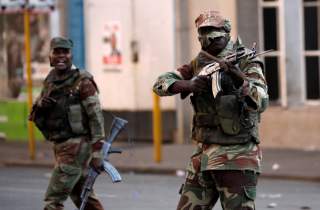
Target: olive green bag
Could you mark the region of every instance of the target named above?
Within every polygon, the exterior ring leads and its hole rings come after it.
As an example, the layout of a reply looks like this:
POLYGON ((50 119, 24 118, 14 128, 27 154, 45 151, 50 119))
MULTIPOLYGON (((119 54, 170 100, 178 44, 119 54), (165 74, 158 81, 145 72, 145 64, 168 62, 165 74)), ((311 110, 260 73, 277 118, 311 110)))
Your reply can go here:
POLYGON ((236 95, 218 95, 216 99, 216 107, 217 113, 222 131, 226 134, 231 135, 235 135, 239 134, 241 128, 240 123, 239 104, 238 99, 236 95))

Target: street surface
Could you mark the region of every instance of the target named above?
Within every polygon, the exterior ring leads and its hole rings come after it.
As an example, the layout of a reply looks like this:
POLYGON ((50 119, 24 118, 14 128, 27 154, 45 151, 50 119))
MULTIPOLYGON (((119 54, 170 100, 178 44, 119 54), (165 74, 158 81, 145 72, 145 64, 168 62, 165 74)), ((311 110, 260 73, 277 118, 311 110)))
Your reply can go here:
MULTIPOLYGON (((159 175, 142 175, 130 173, 128 174, 123 174, 123 183, 112 184, 109 178, 105 175, 98 177, 95 187, 97 193, 103 203, 106 210, 174 210, 178 201, 179 197, 177 192, 184 179, 183 177, 159 175)), ((43 198, 50 174, 50 169, 28 168, 18 167, 12 168, 0 167, 0 210, 41 210, 43 206, 42 198, 43 198)), ((279 210, 307 210, 311 209, 316 210, 320 210, 320 183, 293 181, 260 179, 257 197, 257 210, 268 210, 272 209, 279 210)), ((75 209, 70 200, 68 200, 65 209, 75 209)), ((220 203, 213 210, 221 210, 220 203)))

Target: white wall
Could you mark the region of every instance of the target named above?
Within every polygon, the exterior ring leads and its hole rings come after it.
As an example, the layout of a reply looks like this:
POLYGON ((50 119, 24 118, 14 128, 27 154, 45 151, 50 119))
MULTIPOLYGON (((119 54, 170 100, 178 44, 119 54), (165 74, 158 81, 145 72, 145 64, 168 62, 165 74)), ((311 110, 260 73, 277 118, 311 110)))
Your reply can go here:
MULTIPOLYGON (((163 72, 172 70, 174 67, 175 54, 174 49, 174 8, 173 0, 152 1, 144 0, 85 0, 85 20, 86 42, 86 56, 87 70, 93 74, 100 89, 100 96, 102 103, 103 109, 140 111, 152 109, 152 85, 157 76, 163 72), (104 27, 106 23, 112 21, 118 21, 120 25, 120 45, 123 55, 123 65, 117 66, 116 70, 111 70, 103 65, 102 60, 104 46, 103 41, 104 27), (133 38, 139 42, 139 63, 134 65, 131 60, 131 49, 130 44, 133 38)), ((163 109, 173 109, 175 106, 173 97, 163 98, 161 105, 163 109)))

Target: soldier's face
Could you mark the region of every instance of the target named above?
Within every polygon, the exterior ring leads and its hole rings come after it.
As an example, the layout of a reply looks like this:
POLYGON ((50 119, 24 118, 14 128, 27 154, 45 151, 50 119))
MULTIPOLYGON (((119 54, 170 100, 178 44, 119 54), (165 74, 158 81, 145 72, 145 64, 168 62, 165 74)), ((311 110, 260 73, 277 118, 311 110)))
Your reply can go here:
POLYGON ((51 52, 49 57, 50 61, 50 65, 56 69, 56 70, 63 71, 70 69, 72 65, 72 54, 70 49, 64 48, 54 48, 51 52))
POLYGON ((202 49, 214 55, 215 55, 222 51, 226 46, 229 40, 228 38, 228 34, 223 28, 207 27, 200 27, 198 31, 199 35, 199 39, 201 43, 202 47, 202 49))

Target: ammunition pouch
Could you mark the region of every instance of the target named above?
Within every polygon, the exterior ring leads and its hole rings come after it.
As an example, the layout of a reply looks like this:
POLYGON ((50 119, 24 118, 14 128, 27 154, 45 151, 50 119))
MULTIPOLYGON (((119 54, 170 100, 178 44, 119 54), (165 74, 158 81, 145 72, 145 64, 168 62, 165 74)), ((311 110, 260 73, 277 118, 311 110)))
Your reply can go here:
POLYGON ((84 134, 88 133, 83 124, 84 124, 83 117, 82 108, 80 104, 69 105, 68 115, 68 119, 71 129, 74 134, 84 134))
POLYGON ((216 99, 216 109, 221 128, 224 133, 228 135, 237 135, 240 131, 240 126, 241 128, 240 121, 240 110, 239 103, 238 99, 236 95, 219 95, 216 99))
POLYGON ((196 141, 201 142, 208 144, 232 145, 239 144, 244 144, 250 141, 257 143, 259 143, 258 126, 258 113, 254 112, 248 112, 243 109, 241 102, 236 95, 220 95, 218 94, 214 101, 215 107, 215 113, 202 113, 196 112, 193 118, 192 138, 196 141))

